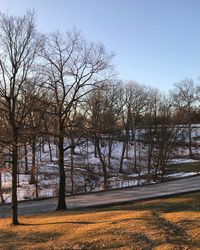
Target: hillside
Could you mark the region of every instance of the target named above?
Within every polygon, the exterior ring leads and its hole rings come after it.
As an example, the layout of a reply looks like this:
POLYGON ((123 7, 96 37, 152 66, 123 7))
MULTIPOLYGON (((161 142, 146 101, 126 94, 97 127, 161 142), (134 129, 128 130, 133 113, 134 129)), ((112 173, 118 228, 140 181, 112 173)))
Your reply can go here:
POLYGON ((31 216, 24 216, 20 218, 22 225, 16 227, 10 226, 10 218, 0 220, 0 249, 38 249, 85 249, 89 250, 98 249, 175 249, 200 249, 200 193, 196 193, 172 198, 155 200, 151 201, 134 203, 127 205, 101 209, 89 209, 61 212, 54 212, 31 216))

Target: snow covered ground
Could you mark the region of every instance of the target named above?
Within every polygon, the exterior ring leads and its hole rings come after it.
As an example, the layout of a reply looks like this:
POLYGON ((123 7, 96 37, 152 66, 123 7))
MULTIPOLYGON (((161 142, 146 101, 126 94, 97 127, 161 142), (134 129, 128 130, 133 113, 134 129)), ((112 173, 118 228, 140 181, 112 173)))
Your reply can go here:
POLYGON ((191 159, 179 158, 177 159, 171 159, 169 162, 169 164, 177 164, 188 163, 199 162, 199 160, 191 159))
POLYGON ((166 176, 166 177, 181 178, 186 177, 193 176, 197 175, 197 172, 192 172, 188 173, 182 172, 178 172, 180 173, 175 173, 167 175, 166 176))
MULTIPOLYGON (((50 160, 49 146, 46 142, 43 153, 39 148, 36 154, 37 176, 37 186, 29 184, 30 178, 30 173, 28 174, 24 172, 24 165, 23 148, 20 149, 21 161, 19 165, 18 192, 18 200, 29 199, 35 198, 37 193, 39 197, 46 197, 58 195, 58 182, 59 184, 56 147, 52 141, 51 145, 52 155, 52 163, 50 160)), ((116 140, 112 145, 112 156, 110 160, 110 169, 108 169, 108 180, 110 189, 139 185, 144 185, 147 181, 145 176, 147 173, 147 163, 146 161, 147 147, 141 143, 137 143, 137 148, 136 157, 141 156, 140 161, 136 160, 139 166, 140 174, 138 177, 138 172, 134 168, 134 147, 133 143, 129 143, 126 158, 125 156, 123 167, 125 174, 119 174, 119 164, 122 151, 122 142, 116 140)), ((95 157, 95 149, 92 141, 87 140, 79 145, 75 149, 75 155, 73 155, 74 167, 73 169, 74 193, 104 190, 103 179, 103 173, 99 157, 95 157)), ((199 162, 198 160, 185 158, 188 154, 188 148, 184 147, 178 147, 173 153, 173 157, 169 160, 168 164, 177 164, 199 162)), ((7 171, 1 173, 4 200, 7 202, 11 202, 11 187, 12 175, 7 171)), ((66 180, 67 195, 72 192, 71 175, 71 156, 69 150, 65 152, 66 180)), ((172 178, 180 178, 197 174, 197 172, 185 173, 184 171, 179 173, 175 173, 165 176, 172 178)), ((101 148, 105 162, 108 163, 108 146, 106 142, 101 148)), ((200 125, 195 125, 193 133, 193 137, 200 137, 200 125)), ((29 172, 31 169, 31 150, 28 146, 28 152, 29 172)), ((69 142, 65 141, 65 146, 67 146, 69 142)), ((200 150, 195 148, 192 150, 200 150)))

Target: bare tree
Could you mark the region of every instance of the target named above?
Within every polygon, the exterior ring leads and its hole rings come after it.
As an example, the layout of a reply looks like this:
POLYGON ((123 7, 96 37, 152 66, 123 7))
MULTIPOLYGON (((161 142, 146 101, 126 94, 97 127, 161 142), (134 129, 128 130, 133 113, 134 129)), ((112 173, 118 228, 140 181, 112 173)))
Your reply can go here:
POLYGON ((188 141, 189 157, 191 158, 193 157, 192 146, 192 112, 197 109, 197 103, 199 96, 199 90, 194 84, 193 80, 191 79, 186 79, 182 81, 176 84, 175 83, 174 96, 174 100, 175 104, 179 110, 183 110, 185 119, 182 121, 185 122, 187 126, 188 124, 188 141))
POLYGON ((3 203, 4 201, 3 196, 2 181, 2 173, 4 169, 5 165, 4 167, 5 163, 4 160, 4 156, 3 147, 0 147, 0 203, 3 203))
POLYGON ((0 53, 0 102, 2 107, 1 111, 8 121, 10 132, 10 138, 7 138, 12 147, 11 151, 12 159, 12 223, 15 225, 19 225, 17 207, 17 178, 18 156, 18 145, 20 133, 22 132, 23 125, 25 118, 28 113, 30 108, 25 105, 25 99, 22 98, 22 93, 24 89, 24 85, 28 84, 27 80, 33 76, 33 64, 39 44, 37 33, 35 28, 34 13, 28 12, 22 17, 11 16, 4 14, 0 14, 0 44, 1 48, 0 53))
POLYGON ((134 142, 134 167, 136 171, 136 152, 137 148, 136 141, 136 128, 138 117, 146 110, 147 104, 147 95, 146 88, 142 85, 138 84, 137 82, 131 81, 124 86, 122 86, 122 91, 120 103, 120 106, 122 106, 121 110, 121 118, 123 126, 124 133, 123 134, 123 141, 122 152, 120 161, 120 165, 119 172, 123 172, 123 164, 125 153, 126 151, 126 156, 128 159, 128 143, 130 139, 130 130, 132 133, 132 138, 134 142))
POLYGON ((154 167, 153 180, 156 181, 159 174, 160 172, 161 174, 161 180, 164 180, 165 170, 171 155, 172 156, 173 152, 176 148, 178 139, 178 137, 180 134, 181 128, 180 121, 174 112, 174 109, 172 101, 170 97, 161 96, 161 99, 159 103, 157 121, 157 129, 154 138, 155 147, 154 148, 154 167))
POLYGON ((153 169, 153 168, 155 164, 155 159, 154 154, 156 146, 156 139, 158 127, 158 117, 159 107, 161 96, 160 92, 156 89, 150 89, 149 91, 148 100, 148 104, 146 112, 145 111, 144 126, 145 130, 143 135, 145 144, 146 144, 147 148, 146 158, 147 164, 147 181, 150 182, 152 177, 153 169))
POLYGON ((52 103, 57 126, 56 137, 57 135, 58 154, 59 176, 60 181, 59 186, 58 210, 66 209, 65 194, 65 180, 64 157, 64 153, 66 149, 64 146, 65 132, 66 130, 65 125, 65 121, 69 119, 75 103, 82 101, 83 97, 93 90, 98 85, 102 84, 107 79, 108 75, 106 72, 110 66, 111 55, 108 55, 104 47, 100 44, 90 44, 83 39, 78 32, 68 32, 64 38, 59 32, 49 35, 46 45, 42 53, 45 63, 43 70, 43 74, 46 75, 47 81, 47 87, 52 94, 52 103))
POLYGON ((109 189, 108 180, 108 174, 112 167, 111 165, 112 151, 114 138, 116 138, 117 131, 119 130, 117 123, 118 123, 120 110, 117 104, 119 95, 119 91, 120 89, 119 85, 112 82, 108 82, 104 87, 105 88, 100 88, 92 92, 89 97, 87 103, 87 114, 89 125, 90 133, 92 137, 94 143, 94 147, 95 157, 99 157, 101 164, 103 174, 104 182, 104 189, 109 189))

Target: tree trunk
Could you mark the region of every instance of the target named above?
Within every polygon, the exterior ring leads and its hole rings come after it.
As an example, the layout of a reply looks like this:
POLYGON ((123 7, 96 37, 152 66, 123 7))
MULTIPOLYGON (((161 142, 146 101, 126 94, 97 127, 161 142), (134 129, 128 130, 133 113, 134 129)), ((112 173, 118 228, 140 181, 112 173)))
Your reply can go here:
POLYGON ((24 146, 25 158, 25 173, 28 173, 28 155, 27 146, 25 142, 24 146))
POLYGON ((45 140, 43 136, 42 139, 42 153, 45 153, 45 140))
POLYGON ((48 135, 47 141, 48 139, 48 144, 50 157, 50 158, 51 163, 53 160, 52 153, 51 144, 49 136, 48 135))
POLYGON ((108 179, 107 172, 107 165, 105 161, 102 156, 100 147, 99 143, 99 139, 97 139, 97 144, 96 144, 99 157, 100 160, 102 165, 103 170, 104 182, 104 188, 106 191, 109 187, 107 177, 108 179))
POLYGON ((165 169, 165 165, 167 164, 163 163, 161 165, 161 174, 162 172, 161 177, 161 181, 164 181, 165 169))
POLYGON ((95 134, 94 143, 94 150, 95 158, 98 158, 97 149, 97 142, 98 144, 97 140, 97 136, 95 134))
MULTIPOLYGON (((132 133, 133 138, 132 138, 134 141, 134 169, 135 173, 138 173, 137 166, 137 148, 138 150, 140 146, 140 144, 138 148, 137 146, 136 135, 136 129, 135 122, 133 128, 134 132, 135 133, 132 133)), ((140 134, 140 131, 139 132, 140 134)))
POLYGON ((35 139, 32 139, 31 147, 32 149, 32 164, 31 173, 31 177, 29 183, 30 184, 35 184, 36 182, 35 174, 36 170, 35 162, 36 150, 36 144, 35 139))
POLYGON ((123 143, 122 152, 120 162, 119 174, 120 173, 124 172, 123 171, 123 165, 124 157, 126 149, 128 146, 129 131, 129 129, 126 129, 126 130, 125 134, 126 132, 123 143))
MULTIPOLYGON (((37 199, 39 197, 38 186, 38 169, 36 169, 36 175, 35 179, 36 177, 35 181, 35 185, 36 197, 37 199)), ((38 165, 38 164, 37 163, 37 165, 38 165)))
POLYGON ((66 182, 65 178, 64 161, 64 145, 63 147, 64 141, 64 128, 61 122, 59 122, 59 129, 58 146, 58 156, 59 174, 59 178, 60 182, 59 183, 59 194, 58 201, 57 210, 66 210, 67 208, 65 198, 65 190, 66 182))
POLYGON ((72 147, 70 151, 71 161, 71 193, 74 194, 74 161, 73 154, 74 152, 72 151, 74 151, 72 147))
POLYGON ((4 203, 3 195, 2 188, 2 177, 0 172, 0 202, 1 204, 4 203))
POLYGON ((125 150, 126 159, 130 158, 129 157, 129 145, 128 141, 130 140, 127 140, 125 150))
POLYGON ((17 143, 18 145, 17 135, 16 137, 15 135, 14 140, 12 147, 12 224, 15 225, 19 225, 18 216, 18 211, 17 194, 17 175, 18 157, 18 148, 17 143))
POLYGON ((120 173, 124 172, 123 171, 123 164, 125 152, 126 147, 126 143, 128 142, 124 141, 123 144, 121 157, 120 162, 119 174, 120 173))
POLYGON ((193 157, 192 150, 192 126, 190 122, 188 126, 189 126, 189 157, 192 158, 193 157))
POLYGON ((40 155, 40 162, 42 162, 42 139, 40 137, 40 143, 39 148, 40 152, 39 157, 40 155))
POLYGON ((112 144, 113 142, 112 137, 109 132, 109 140, 108 145, 109 143, 108 148, 108 168, 111 168, 111 164, 112 150, 112 144))
POLYGON ((158 175, 158 171, 160 164, 160 157, 158 157, 157 162, 155 168, 155 170, 153 180, 155 183, 157 180, 158 175))

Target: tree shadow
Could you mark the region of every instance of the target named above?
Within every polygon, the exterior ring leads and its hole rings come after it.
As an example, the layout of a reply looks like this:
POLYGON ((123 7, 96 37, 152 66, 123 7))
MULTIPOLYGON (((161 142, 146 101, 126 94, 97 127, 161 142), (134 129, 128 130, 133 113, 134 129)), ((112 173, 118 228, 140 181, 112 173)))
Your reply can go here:
MULTIPOLYGON (((97 224, 98 222, 82 221, 64 221, 60 222, 56 222, 40 223, 22 223, 19 225, 26 226, 39 226, 48 225, 52 225, 67 224, 73 224, 84 225, 88 225, 97 224)), ((103 221, 99 223, 104 223, 104 221, 103 221)))
POLYGON ((150 220, 149 221, 150 224, 157 229, 163 231, 165 236, 165 241, 166 243, 179 245, 181 242, 181 244, 185 244, 190 250, 193 245, 200 247, 199 242, 198 240, 191 239, 191 236, 187 234, 187 233, 183 227, 174 223, 173 223, 166 219, 160 216, 161 215, 157 212, 152 212, 152 215, 150 220))
POLYGON ((94 221, 69 221, 55 222, 39 223, 22 223, 19 225, 26 226, 37 226, 52 225, 67 224, 71 224, 86 225, 90 225, 101 224, 108 223, 117 224, 123 222, 139 220, 145 220, 142 218, 128 218, 130 219, 112 220, 114 219, 110 220, 106 220, 94 221))
POLYGON ((9 241, 13 238, 16 238, 17 234, 17 233, 11 231, 7 231, 0 229, 0 242, 5 241, 9 241))
POLYGON ((96 239, 91 241, 92 240, 81 241, 83 242, 75 243, 71 242, 67 249, 72 249, 93 250, 101 250, 106 249, 104 250, 113 249, 138 249, 149 250, 153 249, 154 246, 156 246, 156 242, 155 242, 148 237, 148 236, 143 233, 131 233, 127 234, 126 230, 114 229, 113 230, 108 230, 106 233, 115 235, 116 240, 109 241, 96 239), (125 239, 125 241, 123 241, 123 236, 125 239), (78 246, 77 247, 77 248, 74 247, 78 246))
POLYGON ((55 232, 32 232, 30 233, 29 233, 22 238, 25 241, 29 243, 44 243, 49 241, 50 240, 54 240, 63 234, 55 232))
POLYGON ((145 234, 143 233, 132 233, 129 237, 129 239, 130 245, 135 246, 142 246, 142 249, 145 250, 150 250, 154 248, 157 244, 156 241, 153 240, 145 234))
POLYGON ((32 232, 34 231, 28 232, 23 232, 21 231, 15 232, 3 230, 0 230, 0 249, 16 249, 16 247, 20 247, 25 245, 41 243, 45 243, 49 241, 50 240, 54 240, 58 237, 62 235, 61 233, 53 232, 32 232))

